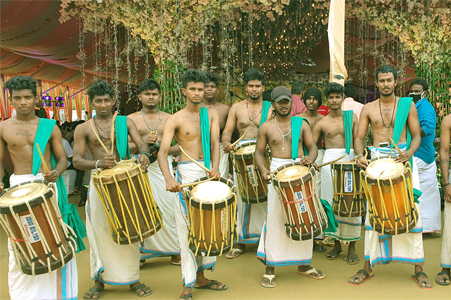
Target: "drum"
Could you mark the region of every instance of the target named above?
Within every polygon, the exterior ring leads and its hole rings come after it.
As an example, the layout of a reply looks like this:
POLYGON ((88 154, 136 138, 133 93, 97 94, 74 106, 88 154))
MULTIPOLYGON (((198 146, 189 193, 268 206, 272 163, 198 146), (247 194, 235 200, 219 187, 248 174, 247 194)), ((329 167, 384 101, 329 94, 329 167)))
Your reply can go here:
POLYGON ((284 220, 287 236, 294 240, 302 241, 314 238, 322 233, 327 227, 327 217, 316 191, 316 173, 314 169, 303 166, 298 162, 294 162, 280 167, 274 172, 273 184, 280 200, 283 206, 284 220))
POLYGON ((361 170, 362 182, 363 186, 368 202, 368 209, 370 217, 370 223, 376 232, 387 235, 395 235, 408 232, 415 227, 418 219, 418 214, 414 202, 410 163, 403 164, 396 162, 391 158, 383 158, 371 162, 365 171, 361 170))
MULTIPOLYGON (((236 151, 231 151, 231 157, 233 161, 234 167, 236 173, 238 189, 241 196, 242 201, 249 204, 267 202, 267 194, 268 190, 267 183, 262 180, 261 174, 254 162, 254 157, 256 145, 256 141, 250 141, 237 146, 236 151)), ((269 169, 270 163, 270 159, 269 150, 265 150, 265 165, 267 169, 269 169)))
POLYGON ((71 228, 63 222, 57 200, 57 195, 54 183, 45 184, 43 179, 23 183, 4 190, 0 197, 0 222, 3 228, 6 232, 10 240, 15 259, 23 274, 30 275, 38 275, 48 273, 62 267, 66 264, 74 257, 77 246, 73 238, 74 234, 71 228))
MULTIPOLYGON (((186 199, 188 199, 189 243, 190 248, 197 256, 199 253, 203 256, 220 256, 224 252, 228 252, 232 247, 237 238, 236 227, 236 188, 231 181, 221 178, 217 181, 208 181, 188 188, 186 192, 186 199)), ((196 180, 201 181, 207 179, 207 177, 196 180)))
POLYGON ((356 165, 355 161, 346 161, 344 162, 338 162, 331 165, 331 178, 332 178, 334 194, 333 199, 333 210, 335 215, 342 217, 354 217, 365 216, 366 212, 366 203, 362 186, 360 180, 360 168, 356 165))
POLYGON ((145 239, 155 234, 162 226, 162 217, 153 197, 147 173, 143 173, 140 167, 130 159, 126 161, 122 161, 112 168, 103 170, 96 170, 92 176, 93 183, 104 206, 111 234, 113 241, 120 245, 131 244, 141 242, 145 239))

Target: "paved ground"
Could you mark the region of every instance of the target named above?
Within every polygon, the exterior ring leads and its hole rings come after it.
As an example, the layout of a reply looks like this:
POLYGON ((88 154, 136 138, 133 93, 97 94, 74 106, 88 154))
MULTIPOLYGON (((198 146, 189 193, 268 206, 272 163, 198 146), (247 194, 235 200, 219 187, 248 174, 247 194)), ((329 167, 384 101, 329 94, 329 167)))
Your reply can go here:
MULTIPOLYGON (((400 264, 393 264, 385 266, 377 266, 373 269, 376 277, 360 286, 352 286, 346 282, 362 265, 350 266, 343 260, 343 254, 335 261, 326 260, 325 253, 319 253, 315 252, 312 265, 326 273, 327 277, 323 280, 315 280, 296 274, 296 267, 281 267, 276 269, 277 288, 271 289, 261 287, 260 282, 265 269, 263 264, 256 259, 256 246, 250 247, 248 251, 235 260, 228 260, 223 257, 218 258, 217 269, 212 273, 207 271, 206 276, 220 281, 228 285, 228 291, 214 291, 194 290, 193 295, 194 300, 210 299, 357 299, 451 299, 451 286, 443 287, 435 284, 435 277, 440 268, 441 235, 425 236, 424 243, 426 258, 425 271, 433 282, 433 288, 429 290, 420 290, 410 278, 413 273, 413 266, 400 264)), ((168 258, 152 259, 143 267, 141 274, 141 281, 151 287, 154 293, 146 299, 177 299, 182 289, 180 267, 171 265, 168 258)), ((0 299, 9 299, 7 281, 8 265, 7 242, 4 231, 0 229, 0 299)), ((83 294, 93 283, 90 278, 89 249, 77 255, 77 261, 79 276, 79 297, 83 300, 83 294)), ((128 287, 122 286, 107 286, 105 292, 101 295, 101 299, 141 299, 128 291, 128 287)), ((357 243, 357 254, 363 259, 363 240, 357 243)), ((78 204, 78 196, 70 196, 70 201, 78 204)), ((79 209, 80 216, 85 219, 84 211, 79 209)))

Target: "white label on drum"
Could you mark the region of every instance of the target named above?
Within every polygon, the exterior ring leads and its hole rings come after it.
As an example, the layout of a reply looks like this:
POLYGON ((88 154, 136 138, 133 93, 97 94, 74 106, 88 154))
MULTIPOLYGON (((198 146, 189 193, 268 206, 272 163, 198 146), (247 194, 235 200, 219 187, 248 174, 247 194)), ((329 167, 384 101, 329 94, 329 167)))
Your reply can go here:
POLYGON ((353 172, 351 171, 345 171, 344 174, 344 191, 345 193, 349 193, 353 191, 353 172))
POLYGON ((39 241, 41 240, 38 234, 36 227, 30 214, 28 215, 20 216, 20 219, 24 230, 26 235, 27 236, 30 243, 34 243, 39 241))
POLYGON ((301 214, 302 213, 306 212, 306 208, 304 202, 303 200, 302 202, 303 197, 302 196, 302 192, 298 191, 299 192, 295 192, 295 195, 298 201, 299 201, 299 205, 301 210, 301 214))
POLYGON ((254 186, 258 186, 258 182, 255 177, 254 168, 254 166, 252 165, 246 165, 247 169, 250 179, 251 184, 254 186))

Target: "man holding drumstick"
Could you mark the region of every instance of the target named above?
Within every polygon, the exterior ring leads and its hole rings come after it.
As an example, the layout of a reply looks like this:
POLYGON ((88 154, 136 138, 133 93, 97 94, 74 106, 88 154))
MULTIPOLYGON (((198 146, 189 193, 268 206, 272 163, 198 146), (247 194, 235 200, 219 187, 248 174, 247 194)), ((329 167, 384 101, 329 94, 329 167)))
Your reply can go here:
POLYGON ((219 129, 218 114, 216 110, 203 107, 201 105, 207 80, 206 76, 200 71, 190 69, 181 76, 182 86, 182 91, 186 98, 186 106, 168 119, 164 128, 160 149, 158 153, 158 161, 166 183, 166 190, 177 193, 175 208, 175 214, 182 261, 183 289, 180 299, 192 299, 192 288, 207 289, 219 291, 227 289, 226 285, 214 280, 204 278, 204 270, 214 269, 216 262, 216 257, 196 257, 189 247, 187 209, 181 184, 190 183, 197 179, 206 175, 215 178, 219 178, 219 129), (173 139, 179 144, 182 149, 181 160, 178 165, 177 181, 173 178, 168 166, 167 156, 173 139))
MULTIPOLYGON (((396 156, 391 145, 390 136, 402 151, 395 161, 402 163, 409 161, 420 146, 421 140, 420 128, 416 108, 411 98, 400 98, 395 96, 394 91, 397 84, 397 71, 391 66, 385 65, 375 71, 376 84, 380 92, 380 99, 365 105, 361 112, 358 131, 354 141, 354 148, 356 155, 356 162, 358 166, 365 169, 369 164, 363 153, 363 139, 370 124, 374 135, 374 144, 379 146, 370 148, 372 158, 387 154, 396 156)), ((417 221, 417 226, 408 233, 390 236, 385 236, 375 231, 371 226, 367 216, 365 227, 365 259, 364 268, 360 270, 348 281, 352 284, 359 285, 374 276, 372 268, 375 264, 394 262, 406 263, 416 265, 412 278, 420 288, 432 288, 431 283, 423 271, 424 259, 421 218, 417 221)), ((416 167, 413 163, 412 168, 413 188, 419 188, 419 179, 416 167)), ((420 216, 420 204, 416 205, 420 216)))
MULTIPOLYGON (((106 169, 115 166, 116 162, 129 156, 128 143, 128 135, 137 146, 141 154, 138 158, 138 162, 144 167, 149 166, 148 148, 141 138, 134 123, 125 116, 117 116, 115 122, 115 130, 114 141, 111 141, 111 134, 113 118, 112 109, 115 104, 114 98, 114 90, 106 81, 97 81, 88 89, 88 94, 91 105, 95 108, 96 114, 91 120, 76 127, 74 135, 74 152, 73 161, 76 168, 82 170, 91 170, 101 168, 106 169), (88 160, 84 158, 86 146, 90 151, 94 160, 88 160), (113 154, 106 152, 114 144, 113 154)), ((140 258, 139 243, 127 245, 118 245, 111 237, 104 206, 91 180, 89 191, 89 197, 86 207, 86 225, 90 244, 91 276, 95 281, 95 285, 84 294, 84 299, 98 299, 105 288, 104 283, 115 285, 129 285, 132 292, 141 297, 152 293, 149 287, 139 282, 139 264, 140 258)))

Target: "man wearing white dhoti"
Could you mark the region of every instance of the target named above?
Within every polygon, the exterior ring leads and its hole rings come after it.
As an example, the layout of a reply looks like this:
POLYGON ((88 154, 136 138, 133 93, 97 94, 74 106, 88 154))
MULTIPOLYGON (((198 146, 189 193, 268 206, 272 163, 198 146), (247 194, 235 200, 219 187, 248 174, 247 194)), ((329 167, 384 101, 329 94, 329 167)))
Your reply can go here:
MULTIPOLYGON (((319 122, 313 130, 313 137, 316 143, 324 139, 326 149, 323 158, 325 162, 334 160, 344 156, 340 161, 348 161, 354 158, 353 143, 353 137, 356 136, 358 123, 357 117, 352 110, 348 111, 342 111, 342 106, 344 95, 344 90, 343 86, 337 83, 329 83, 324 90, 330 113, 319 122)), ((357 264, 359 260, 355 250, 356 241, 360 240, 361 230, 361 217, 345 217, 335 216, 338 224, 336 232, 326 232, 325 235, 335 238, 334 247, 327 255, 327 259, 334 260, 343 252, 342 248, 341 241, 349 242, 348 253, 345 259, 349 264, 357 264)), ((321 170, 320 174, 322 183, 321 188, 321 198, 327 201, 332 206, 334 191, 334 186, 332 180, 330 165, 325 165, 321 170)))
MULTIPOLYGON (((302 117, 291 117, 292 98, 290 90, 285 87, 276 87, 271 94, 272 101, 276 115, 274 119, 266 122, 262 125, 258 133, 255 159, 257 166, 265 179, 280 166, 295 161, 300 161, 302 165, 311 165, 316 158, 317 150, 308 123, 303 121, 302 117), (270 146, 273 159, 271 163, 270 170, 266 169, 264 161, 264 153, 267 145, 270 146)), ((265 223, 261 235, 258 250, 257 258, 265 264, 266 270, 261 283, 263 287, 272 288, 276 287, 275 274, 275 267, 291 265, 298 266, 297 270, 299 274, 305 275, 315 279, 322 279, 326 276, 320 271, 310 266, 312 260, 313 240, 296 241, 287 236, 284 223, 283 208, 273 184, 269 184, 268 197, 268 206, 265 223)))
MULTIPOLYGON (((67 161, 62 142, 61 132, 55 124, 55 120, 39 119, 34 112, 36 104, 39 100, 36 87, 36 81, 30 77, 22 76, 15 76, 5 83, 11 97, 11 102, 16 109, 16 116, 0 123, 0 178, 3 178, 4 172, 3 164, 6 150, 8 149, 14 171, 10 178, 10 186, 33 180, 45 180, 49 182, 56 182, 58 205, 63 221, 75 231, 78 251, 84 250, 85 246, 81 239, 86 236, 86 231, 74 205, 68 203, 67 195, 63 179, 60 175, 67 169, 67 161), (44 170, 37 148, 38 143, 43 153, 45 164, 50 167, 50 172, 43 174, 44 170)), ((64 266, 49 273, 33 276, 23 274, 20 266, 16 261, 10 240, 8 240, 9 258, 9 269, 8 280, 9 292, 11 300, 34 299, 77 299, 78 291, 78 281, 76 261, 75 257, 64 266)), ((3 183, 0 183, 0 193, 3 189, 3 183)))
POLYGON ((181 184, 193 182, 196 178, 207 176, 215 178, 221 177, 218 171, 219 163, 219 124, 217 111, 213 109, 209 110, 200 106, 204 93, 206 77, 202 72, 195 70, 189 70, 181 76, 182 86, 182 92, 186 98, 186 107, 169 118, 164 130, 163 137, 158 155, 158 161, 166 183, 166 190, 177 193, 175 208, 177 230, 181 253, 183 283, 184 287, 179 299, 192 299, 192 288, 207 289, 219 291, 227 289, 227 286, 215 280, 205 279, 204 270, 215 268, 216 257, 196 257, 189 247, 187 209, 181 184), (181 155, 181 160, 178 167, 178 175, 179 181, 175 181, 168 167, 167 156, 171 143, 174 138, 185 151, 181 155), (199 163, 209 170, 207 173, 189 159, 200 160, 199 163))
POLYGON ((437 169, 435 161, 435 150, 433 143, 435 138, 436 120, 436 114, 435 110, 427 98, 428 92, 428 85, 425 80, 418 78, 414 78, 410 85, 411 91, 410 97, 412 97, 417 109, 420 126, 421 140, 421 144, 419 148, 414 154, 414 158, 418 171, 420 183, 420 190, 422 191, 421 202, 421 217, 423 228, 423 233, 441 233, 441 212, 440 195, 436 173, 437 169))
POLYGON ((446 286, 450 285, 451 255, 451 194, 450 171, 450 152, 449 152, 451 137, 451 114, 442 119, 440 138, 440 168, 442 176, 442 186, 444 190, 445 209, 444 210, 444 224, 442 238, 441 261, 440 265, 443 269, 437 274, 436 283, 440 285, 446 286))
MULTIPOLYGON (((181 265, 180 248, 178 244, 177 231, 174 212, 174 208, 175 194, 165 190, 165 181, 156 157, 158 152, 163 134, 164 126, 171 115, 160 110, 159 105, 161 98, 161 86, 154 80, 149 78, 143 80, 138 90, 139 94, 138 97, 142 104, 142 110, 127 116, 134 122, 143 141, 148 145, 151 155, 151 163, 148 167, 148 176, 152 191, 153 196, 162 214, 163 223, 162 228, 155 235, 148 238, 142 243, 141 252, 141 264, 142 266, 147 258, 160 257, 171 257, 171 264, 177 265, 181 265)), ((170 146, 167 159, 168 161, 168 168, 172 170, 172 155, 177 155, 180 151, 178 145, 170 146)), ((131 154, 137 152, 136 144, 129 142, 131 154)))
MULTIPOLYGON (((217 96, 219 92, 219 78, 216 74, 212 73, 206 73, 208 83, 205 84, 205 93, 201 105, 209 109, 214 109, 217 111, 219 119, 220 135, 219 139, 221 140, 221 136, 226 124, 228 115, 230 108, 228 105, 221 103, 217 101, 217 96)), ((220 158, 219 169, 222 177, 229 179, 229 153, 225 153, 223 150, 223 145, 221 141, 220 146, 220 158)))
MULTIPOLYGON (((263 101, 262 95, 265 88, 265 74, 252 67, 243 77, 248 98, 232 105, 228 115, 227 122, 222 135, 222 140, 224 148, 224 152, 228 153, 232 150, 236 150, 231 143, 232 132, 237 129, 240 136, 247 132, 245 138, 253 140, 257 138, 257 133, 259 128, 271 115, 271 103, 267 101, 263 101)), ((239 236, 239 240, 232 250, 227 253, 225 257, 231 259, 235 258, 242 254, 246 248, 246 244, 257 244, 259 240, 265 216, 267 202, 253 204, 249 204, 241 199, 240 195, 243 191, 237 190, 237 227, 239 236)))
MULTIPOLYGON (((390 136, 399 145, 406 143, 405 149, 395 160, 402 163, 410 160, 420 145, 421 141, 420 129, 416 109, 411 98, 399 98, 395 96, 394 91, 397 84, 397 70, 390 66, 383 66, 375 71, 376 84, 381 94, 380 99, 365 105, 361 113, 359 126, 357 135, 354 141, 354 148, 356 155, 356 162, 359 167, 366 168, 368 162, 363 155, 363 140, 370 123, 374 136, 374 145, 380 145, 378 149, 373 149, 372 155, 378 153, 383 154, 387 144, 391 145, 390 136)), ((373 230, 372 226, 365 226, 365 261, 364 268, 358 271, 349 281, 352 285, 359 285, 374 276, 372 268, 375 264, 386 264, 394 262, 413 264, 415 269, 411 277, 420 288, 432 288, 431 283, 423 271, 424 260, 421 221, 420 217, 416 228, 408 233, 391 236, 383 235, 373 230)), ((418 173, 412 161, 412 172, 413 188, 419 189, 418 173)), ((417 203, 417 210, 421 211, 420 205, 417 203)))
MULTIPOLYGON (((118 160, 130 157, 128 145, 129 136, 139 150, 138 162, 144 167, 148 167, 150 154, 147 146, 143 141, 134 123, 125 116, 117 116, 114 123, 115 141, 110 141, 110 131, 112 127, 113 118, 112 109, 115 103, 114 98, 114 89, 104 81, 98 81, 89 88, 88 93, 89 99, 96 111, 96 116, 91 120, 76 127, 74 135, 74 167, 81 170, 90 170, 100 168, 106 169, 115 166, 118 160), (94 160, 88 160, 84 158, 87 146, 94 160), (114 143, 113 154, 107 153, 105 149, 111 148, 114 143)), ((141 297, 150 295, 152 292, 149 287, 139 282, 139 261, 140 257, 139 244, 119 245, 112 240, 107 220, 105 209, 91 179, 89 191, 89 198, 86 205, 86 222, 90 246, 91 278, 95 281, 95 285, 84 294, 84 299, 98 299, 105 288, 105 284, 116 285, 129 285, 132 292, 141 297)))

